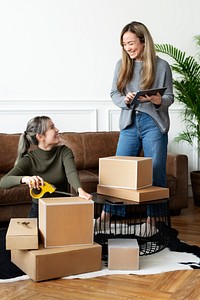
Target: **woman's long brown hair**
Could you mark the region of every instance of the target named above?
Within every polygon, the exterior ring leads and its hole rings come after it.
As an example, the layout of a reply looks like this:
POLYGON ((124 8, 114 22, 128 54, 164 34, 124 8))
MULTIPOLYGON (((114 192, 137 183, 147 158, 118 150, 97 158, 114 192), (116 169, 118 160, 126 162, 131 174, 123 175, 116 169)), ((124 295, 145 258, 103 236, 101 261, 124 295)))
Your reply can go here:
POLYGON ((121 32, 120 41, 122 48, 122 62, 120 70, 117 84, 117 88, 119 92, 123 94, 128 83, 132 80, 134 69, 134 60, 130 58, 130 57, 124 49, 123 44, 123 36, 127 31, 134 33, 139 38, 141 43, 144 43, 144 50, 142 55, 143 65, 141 76, 140 87, 142 89, 146 89, 151 88, 155 78, 156 62, 156 53, 154 43, 151 35, 149 31, 145 25, 139 22, 135 21, 126 25, 121 32))

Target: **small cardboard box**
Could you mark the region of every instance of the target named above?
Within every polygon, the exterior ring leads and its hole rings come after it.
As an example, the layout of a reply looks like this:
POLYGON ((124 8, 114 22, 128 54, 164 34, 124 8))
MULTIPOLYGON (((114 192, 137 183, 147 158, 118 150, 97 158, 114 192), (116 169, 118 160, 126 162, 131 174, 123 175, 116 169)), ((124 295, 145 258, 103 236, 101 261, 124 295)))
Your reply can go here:
POLYGON ((44 198, 39 200, 39 231, 45 248, 54 247, 60 247, 68 245, 85 245, 93 243, 93 232, 94 206, 94 202, 90 200, 83 199, 79 197, 63 197, 59 198, 44 198))
POLYGON ((137 202, 143 202, 157 200, 162 199, 169 198, 169 189, 160 187, 154 186, 147 187, 139 190, 125 189, 119 188, 115 188, 104 186, 97 185, 97 193, 100 194, 104 195, 132 201, 137 202))
POLYGON ((113 156, 111 157, 99 158, 99 184, 103 186, 117 187, 124 188, 128 188, 136 190, 142 188, 152 185, 152 160, 151 158, 123 156, 113 156))
POLYGON ((94 244, 85 246, 71 246, 46 249, 41 244, 38 250, 11 250, 11 261, 30 277, 32 279, 35 281, 40 281, 63 277, 66 276, 73 275, 101 270, 101 256, 102 248, 99 244, 95 243, 94 244))
POLYGON ((10 220, 10 221, 6 236, 6 248, 7 250, 16 249, 38 249, 38 232, 37 219, 35 218, 14 218, 10 220))
POLYGON ((113 270, 135 270, 139 269, 139 248, 138 243, 136 239, 109 239, 108 242, 108 269, 113 270))

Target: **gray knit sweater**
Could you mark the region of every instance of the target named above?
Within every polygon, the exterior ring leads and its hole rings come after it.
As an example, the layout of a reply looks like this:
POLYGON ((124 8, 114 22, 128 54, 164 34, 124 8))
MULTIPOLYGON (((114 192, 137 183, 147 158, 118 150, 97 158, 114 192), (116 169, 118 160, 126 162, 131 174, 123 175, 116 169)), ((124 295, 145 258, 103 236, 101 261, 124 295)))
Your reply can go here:
MULTIPOLYGON (((122 95, 117 89, 117 80, 121 63, 121 60, 118 61, 115 69, 114 76, 111 93, 111 98, 115 105, 121 108, 121 112, 119 122, 119 126, 120 130, 125 128, 132 123, 134 117, 133 110, 137 110, 148 114, 152 117, 160 129, 162 133, 167 133, 169 129, 170 124, 168 110, 169 106, 174 102, 173 88, 172 79, 172 75, 170 67, 168 63, 164 60, 158 57, 157 58, 156 74, 155 79, 152 88, 168 87, 162 97, 161 104, 158 108, 150 102, 142 103, 136 106, 132 103, 129 108, 125 102, 125 95, 122 95)), ((136 92, 140 90, 140 72, 142 68, 143 62, 135 61, 135 64, 133 78, 129 84, 127 85, 125 93, 132 92, 136 92)))

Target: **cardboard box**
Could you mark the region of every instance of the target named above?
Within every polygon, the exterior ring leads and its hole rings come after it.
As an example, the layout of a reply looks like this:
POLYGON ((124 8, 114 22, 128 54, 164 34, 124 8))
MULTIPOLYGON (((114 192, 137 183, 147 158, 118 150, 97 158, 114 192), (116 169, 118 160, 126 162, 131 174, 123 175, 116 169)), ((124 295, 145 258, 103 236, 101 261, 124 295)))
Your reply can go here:
POLYGON ((101 270, 101 256, 102 248, 99 244, 95 243, 94 244, 85 246, 72 246, 55 248, 47 249, 42 246, 40 246, 39 250, 11 250, 11 261, 30 277, 32 279, 35 281, 41 281, 51 279, 58 278, 66 276, 73 275, 101 270))
POLYGON ((45 248, 52 247, 59 247, 69 245, 82 245, 93 244, 93 230, 94 208, 94 202, 90 200, 86 200, 79 197, 63 197, 59 198, 44 198, 39 200, 39 231, 45 248))
POLYGON ((14 218, 10 220, 10 221, 6 236, 6 248, 7 250, 16 249, 38 249, 38 232, 37 219, 35 218, 14 218))
POLYGON ((108 269, 113 270, 135 270, 139 269, 139 248, 138 243, 136 239, 109 239, 108 242, 108 269))
POLYGON ((169 198, 169 189, 160 187, 154 186, 147 187, 139 190, 126 189, 118 188, 114 188, 106 186, 102 186, 98 185, 97 188, 97 193, 103 195, 110 196, 126 200, 128 200, 136 202, 143 202, 157 200, 162 199, 169 198))
POLYGON ((111 157, 99 158, 99 184, 103 186, 117 187, 124 188, 128 188, 136 190, 142 188, 152 185, 152 160, 151 158, 123 156, 113 156, 111 157))

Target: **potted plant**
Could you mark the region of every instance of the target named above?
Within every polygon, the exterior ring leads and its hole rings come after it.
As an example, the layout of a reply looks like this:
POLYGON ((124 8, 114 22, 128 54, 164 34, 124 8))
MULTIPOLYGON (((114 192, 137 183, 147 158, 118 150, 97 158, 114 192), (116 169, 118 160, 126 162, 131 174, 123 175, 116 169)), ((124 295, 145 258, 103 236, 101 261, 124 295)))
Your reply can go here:
MULTIPOLYGON (((175 97, 183 106, 182 114, 182 118, 185 123, 185 130, 179 133, 177 137, 176 136, 174 140, 177 142, 185 141, 194 147, 195 147, 198 152, 198 158, 199 160, 200 148, 200 66, 199 62, 200 58, 200 51, 198 54, 196 59, 194 56, 186 56, 186 53, 180 50, 169 44, 155 44, 156 51, 165 54, 171 58, 172 58, 173 63, 170 63, 171 68, 174 75, 173 77, 174 91, 175 97)), ((191 181, 194 201, 195 205, 200 206, 200 170, 190 172, 191 181)), ((200 48, 200 34, 194 38, 198 47, 200 48)), ((198 167, 199 170, 199 164, 198 167)))

